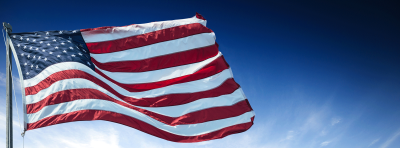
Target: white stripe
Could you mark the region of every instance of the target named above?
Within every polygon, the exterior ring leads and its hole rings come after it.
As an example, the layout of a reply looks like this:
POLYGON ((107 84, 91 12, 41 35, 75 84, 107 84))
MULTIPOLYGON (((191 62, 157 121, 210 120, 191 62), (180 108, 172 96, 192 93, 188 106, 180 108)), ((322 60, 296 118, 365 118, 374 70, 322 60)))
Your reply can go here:
POLYGON ((86 99, 82 100, 79 100, 58 104, 44 107, 43 109, 36 113, 28 114, 28 123, 33 123, 38 121, 41 119, 52 116, 57 115, 83 110, 100 110, 109 111, 126 115, 135 118, 167 132, 183 136, 194 136, 208 133, 227 127, 238 124, 244 123, 251 122, 251 119, 254 115, 253 111, 247 112, 241 115, 234 117, 201 123, 195 124, 181 125, 171 126, 163 123, 151 118, 144 114, 139 112, 109 101, 94 99, 86 99))
POLYGON ((139 35, 155 31, 174 27, 184 25, 196 23, 199 23, 205 26, 206 26, 206 20, 197 19, 195 15, 195 17, 184 19, 168 21, 155 22, 143 24, 138 24, 122 27, 116 27, 98 30, 86 31, 82 32, 82 35, 86 43, 99 42, 113 40, 139 35), (113 30, 110 32, 104 33, 100 33, 103 32, 100 30, 113 30))
POLYGON ((179 66, 168 68, 157 70, 142 72, 109 72, 96 67, 97 69, 112 79, 120 83, 125 84, 134 84, 149 83, 162 81, 180 77, 192 74, 196 72, 213 61, 221 56, 222 55, 220 52, 215 56, 200 62, 186 65, 179 66))
POLYGON ((204 33, 195 35, 168 41, 162 42, 141 47, 115 52, 99 54, 95 54, 91 53, 90 55, 97 61, 101 63, 111 62, 126 61, 130 61, 141 60, 159 56, 180 52, 198 48, 214 45, 215 43, 215 33, 204 33))
MULTIPOLYGON (((168 94, 187 93, 191 93, 209 90, 219 86, 227 79, 231 78, 230 74, 229 69, 227 69, 215 75, 202 79, 194 81, 172 85, 160 88, 150 90, 141 92, 130 92, 120 87, 100 76, 92 74, 93 76, 98 78, 107 84, 113 89, 122 95, 129 97, 136 98, 146 98, 155 97, 168 94)), ((56 92, 65 90, 74 89, 89 88, 96 89, 101 91, 103 88, 92 82, 88 80, 80 78, 76 78, 72 79, 61 80, 54 83, 49 87, 40 91, 34 95, 30 95, 26 96, 26 104, 30 104, 38 102, 43 99, 47 97, 47 96, 56 92)))

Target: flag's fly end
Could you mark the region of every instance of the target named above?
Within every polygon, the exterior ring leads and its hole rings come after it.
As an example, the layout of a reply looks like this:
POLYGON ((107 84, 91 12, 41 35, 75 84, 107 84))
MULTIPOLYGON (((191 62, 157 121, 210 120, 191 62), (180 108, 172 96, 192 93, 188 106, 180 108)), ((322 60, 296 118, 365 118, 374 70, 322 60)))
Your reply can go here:
POLYGON ((204 20, 206 20, 202 15, 197 12, 196 13, 196 18, 204 20))

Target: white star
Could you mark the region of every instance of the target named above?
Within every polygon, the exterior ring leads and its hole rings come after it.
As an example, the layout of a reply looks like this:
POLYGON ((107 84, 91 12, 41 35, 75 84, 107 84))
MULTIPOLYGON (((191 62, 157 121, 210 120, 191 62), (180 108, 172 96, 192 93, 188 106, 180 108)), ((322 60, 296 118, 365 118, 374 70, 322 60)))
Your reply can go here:
POLYGON ((28 48, 31 50, 32 50, 32 47, 28 48))
POLYGON ((56 42, 56 39, 53 39, 54 42, 56 42))
POLYGON ((48 39, 48 37, 45 37, 45 39, 48 39))
POLYGON ((47 43, 48 46, 51 46, 49 45, 51 44, 47 43))
POLYGON ((83 55, 81 53, 77 53, 81 56, 83 55))
POLYGON ((30 57, 29 53, 27 57, 29 58, 30 57))
POLYGON ((63 43, 62 41, 61 45, 65 45, 64 41, 63 43))
POLYGON ((25 49, 26 47, 27 46, 22 47, 25 49))
POLYGON ((37 34, 38 33, 35 33, 35 37, 37 34))
POLYGON ((71 40, 73 39, 69 36, 69 38, 67 39, 71 40))
POLYGON ((24 56, 24 53, 22 53, 21 56, 24 56))
POLYGON ((45 52, 44 48, 42 51, 43 52, 45 52))
POLYGON ((40 57, 39 55, 38 60, 40 60, 41 56, 40 57))
POLYGON ((44 42, 42 41, 38 42, 41 44, 44 42))
POLYGON ((38 69, 38 65, 37 64, 36 69, 38 69))
POLYGON ((71 49, 73 49, 73 47, 68 47, 71 49))
POLYGON ((76 30, 73 30, 75 31, 71 31, 74 33, 76 33, 76 30))
POLYGON ((40 37, 42 35, 36 35, 40 37))
POLYGON ((24 38, 20 37, 20 41, 21 40, 24 38))
POLYGON ((46 61, 47 61, 47 58, 43 59, 46 61))
POLYGON ((60 31, 59 30, 59 34, 62 34, 64 32, 60 31))
POLYGON ((58 49, 57 45, 55 48, 56 49, 58 49))
POLYGON ((66 53, 65 49, 63 52, 66 53))
POLYGON ((29 38, 25 39, 28 41, 29 41, 29 38))
POLYGON ((85 52, 87 51, 83 49, 84 53, 85 52))
POLYGON ((15 34, 14 36, 13 34, 13 38, 16 38, 15 34))
POLYGON ((73 57, 75 57, 75 55, 70 55, 73 57))
POLYGON ((36 58, 34 54, 33 60, 34 59, 36 58))
POLYGON ((49 32, 46 32, 46 35, 49 35, 49 32))
POLYGON ((57 57, 60 57, 60 55, 57 55, 57 57))
POLYGON ((49 54, 52 54, 54 52, 49 52, 49 54))
POLYGON ((37 47, 36 50, 39 50, 37 47))
POLYGON ((92 65, 88 62, 87 61, 88 65, 92 65))
POLYGON ((27 72, 26 75, 29 75, 29 72, 27 72))
POLYGON ((37 40, 35 39, 31 40, 34 42, 37 40))
POLYGON ((16 45, 19 47, 20 47, 20 44, 16 45))
POLYGON ((27 63, 24 63, 24 65, 27 65, 27 63))
POLYGON ((31 68, 33 68, 33 65, 31 65, 31 68))
POLYGON ((71 43, 72 42, 68 40, 67 42, 71 43))

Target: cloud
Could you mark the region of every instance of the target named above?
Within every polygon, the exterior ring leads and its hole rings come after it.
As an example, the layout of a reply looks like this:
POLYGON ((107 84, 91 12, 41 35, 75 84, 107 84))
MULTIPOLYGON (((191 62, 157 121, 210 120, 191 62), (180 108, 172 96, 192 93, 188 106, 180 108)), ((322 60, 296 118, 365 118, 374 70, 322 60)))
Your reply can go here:
POLYGON ((93 127, 79 126, 83 124, 78 123, 74 124, 69 123, 69 125, 65 124, 67 126, 60 126, 48 127, 44 130, 38 129, 31 131, 26 132, 25 147, 33 147, 38 148, 45 147, 62 148, 66 147, 83 148, 120 148, 120 133, 111 126, 93 127))
POLYGON ((333 126, 341 122, 341 119, 339 118, 332 118, 331 121, 331 125, 333 126))
POLYGON ((367 146, 369 147, 373 145, 379 141, 381 139, 379 138, 374 140, 367 146))
POLYGON ((294 131, 288 131, 286 138, 287 140, 291 140, 294 136, 294 131))
POLYGON ((320 144, 322 146, 326 146, 332 142, 330 141, 325 141, 320 144))
POLYGON ((4 115, 1 111, 0 113, 0 130, 5 130, 6 126, 6 120, 5 113, 4 115))
MULTIPOLYGON (((20 93, 21 89, 20 78, 16 76, 12 76, 13 80, 12 78, 13 82, 14 88, 16 92, 14 93, 20 93)), ((1 72, 0 73, 0 86, 4 86, 5 88, 6 84, 6 74, 5 74, 1 72)))
POLYGON ((212 141, 206 141, 197 143, 196 144, 201 146, 204 145, 208 145, 212 144, 212 141))
POLYGON ((398 138, 399 135, 400 137, 400 127, 391 137, 380 146, 380 148, 387 148, 392 142, 398 138))
MULTIPOLYGON (((4 130, 5 132, 6 128, 6 114, 4 112, 0 112, 0 130, 4 130)), ((14 114, 13 117, 13 127, 15 127, 19 128, 20 126, 20 124, 16 121, 18 117, 14 114)), ((5 112, 6 108, 4 106, 0 106, 0 110, 4 110, 5 112)))
POLYGON ((320 132, 320 136, 324 136, 328 134, 328 132, 326 128, 325 128, 320 132))
POLYGON ((15 76, 13 76, 14 90, 15 88, 16 93, 20 93, 21 89, 21 87, 20 78, 15 76))
POLYGON ((5 86, 6 84, 6 75, 5 74, 0 72, 0 86, 5 86))

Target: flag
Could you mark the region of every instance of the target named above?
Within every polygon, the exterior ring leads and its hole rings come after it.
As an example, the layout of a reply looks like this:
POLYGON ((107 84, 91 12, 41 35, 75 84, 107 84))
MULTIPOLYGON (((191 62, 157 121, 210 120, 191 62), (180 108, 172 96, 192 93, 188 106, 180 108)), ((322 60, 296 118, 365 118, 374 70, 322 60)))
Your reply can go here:
POLYGON ((122 124, 170 141, 181 142, 197 142, 221 138, 231 134, 242 132, 247 130, 252 126, 255 115, 248 101, 239 85, 234 81, 231 69, 218 49, 214 32, 206 27, 206 21, 201 15, 197 14, 192 18, 132 25, 120 27, 105 27, 76 30, 43 31, 23 33, 9 33, 21 81, 23 93, 25 130, 31 130, 57 124, 76 121, 103 120, 122 124))

